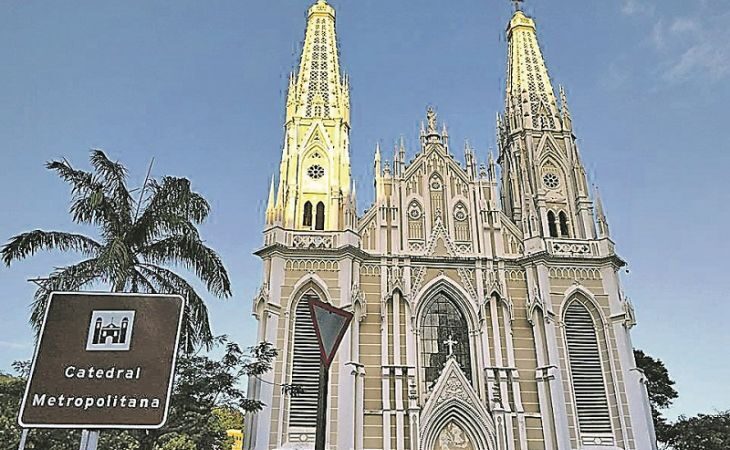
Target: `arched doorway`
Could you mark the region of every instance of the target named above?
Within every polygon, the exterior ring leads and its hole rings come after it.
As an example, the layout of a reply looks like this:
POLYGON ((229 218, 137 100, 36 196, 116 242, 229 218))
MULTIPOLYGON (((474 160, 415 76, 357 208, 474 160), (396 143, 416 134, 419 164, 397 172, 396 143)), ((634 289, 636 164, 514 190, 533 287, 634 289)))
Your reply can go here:
POLYGON ((433 450, 479 450, 474 447, 472 440, 459 424, 454 421, 451 421, 441 430, 435 443, 433 450))

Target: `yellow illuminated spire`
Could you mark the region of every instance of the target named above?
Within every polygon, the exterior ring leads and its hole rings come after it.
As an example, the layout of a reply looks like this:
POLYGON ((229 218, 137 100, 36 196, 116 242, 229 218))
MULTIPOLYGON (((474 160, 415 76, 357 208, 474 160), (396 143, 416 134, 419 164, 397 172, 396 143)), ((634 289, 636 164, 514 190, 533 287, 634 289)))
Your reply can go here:
POLYGON ((556 99, 541 50, 538 43, 536 28, 534 20, 526 16, 523 11, 517 9, 508 26, 507 34, 509 45, 508 77, 507 86, 508 106, 511 99, 519 99, 525 114, 531 116, 534 126, 555 128, 558 115, 556 99), (525 103, 530 103, 528 107, 525 103))
POLYGON ((317 0, 308 10, 306 31, 298 71, 290 75, 286 107, 285 135, 282 156, 276 206, 283 227, 298 230, 337 231, 345 229, 344 210, 347 205, 351 187, 351 178, 349 153, 350 111, 349 84, 347 78, 341 74, 339 60, 335 22, 335 9, 324 0, 317 0))
POLYGON ((287 121, 296 116, 305 117, 342 118, 349 123, 349 94, 340 72, 339 59, 335 26, 335 9, 324 0, 319 0, 309 9, 306 34, 298 72, 290 87, 289 95, 294 107, 287 110, 287 121))

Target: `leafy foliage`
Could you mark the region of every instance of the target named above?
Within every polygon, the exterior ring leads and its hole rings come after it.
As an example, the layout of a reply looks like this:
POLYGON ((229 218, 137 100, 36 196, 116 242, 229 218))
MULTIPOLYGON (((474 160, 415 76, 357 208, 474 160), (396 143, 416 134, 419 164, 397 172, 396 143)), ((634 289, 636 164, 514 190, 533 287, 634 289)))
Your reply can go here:
POLYGON ((231 286, 227 272, 218 254, 203 242, 196 227, 209 216, 210 206, 202 196, 191 190, 190 181, 184 178, 164 177, 160 181, 148 178, 139 190, 139 199, 134 199, 127 185, 127 170, 121 163, 112 161, 100 150, 92 150, 90 158, 92 172, 76 169, 66 160, 51 161, 45 165, 71 186, 70 214, 75 223, 97 226, 99 238, 66 232, 34 230, 13 237, 0 249, 0 258, 8 266, 15 261, 24 259, 42 250, 76 251, 85 258, 80 262, 54 270, 36 292, 31 314, 31 322, 37 331, 40 327, 50 291, 77 291, 99 283, 106 284, 115 292, 174 293, 187 298, 183 327, 185 350, 191 353, 199 345, 211 346, 213 338, 204 301, 188 281, 165 266, 180 266, 195 273, 213 295, 222 298, 231 296, 231 286))
POLYGON ((730 410, 713 414, 700 414, 694 417, 688 418, 682 415, 672 426, 669 435, 668 443, 671 448, 675 450, 726 450, 730 448, 730 410))
MULTIPOLYGON (((100 433, 99 450, 220 450, 230 448, 231 443, 226 434, 226 429, 242 429, 244 412, 258 412, 264 405, 259 400, 248 399, 240 387, 246 376, 260 376, 270 370, 277 353, 272 344, 264 342, 253 348, 247 354, 236 344, 224 336, 213 339, 214 344, 224 350, 220 358, 212 358, 208 355, 182 354, 178 359, 168 420, 163 428, 156 430, 132 430, 128 431, 106 430, 100 433)), ((0 448, 7 449, 17 448, 21 431, 16 422, 20 402, 25 386, 25 378, 0 374, 0 448)), ((33 430, 29 435, 27 449, 77 450, 80 436, 79 431, 51 430, 33 430)), ((27 364, 23 363, 17 366, 22 369, 27 364)))
MULTIPOLYGON (((21 430, 16 423, 21 399, 24 392, 26 381, 24 377, 0 374, 0 449, 13 449, 18 448, 21 435, 21 430)), ((75 430, 35 429, 28 434, 26 445, 26 450, 78 450, 80 438, 80 432, 75 430)), ((120 449, 131 450, 137 450, 136 440, 129 432, 119 431, 112 431, 101 434, 98 446, 99 450, 116 450, 120 449)), ((28 363, 19 365, 22 367, 28 363)))
POLYGON ((670 407, 672 403, 678 396, 678 392, 674 389, 675 381, 671 379, 667 369, 662 361, 645 354, 642 350, 635 349, 634 354, 637 366, 642 369, 647 379, 647 388, 656 432, 657 440, 662 443, 667 443, 671 437, 672 427, 662 413, 662 411, 670 407))

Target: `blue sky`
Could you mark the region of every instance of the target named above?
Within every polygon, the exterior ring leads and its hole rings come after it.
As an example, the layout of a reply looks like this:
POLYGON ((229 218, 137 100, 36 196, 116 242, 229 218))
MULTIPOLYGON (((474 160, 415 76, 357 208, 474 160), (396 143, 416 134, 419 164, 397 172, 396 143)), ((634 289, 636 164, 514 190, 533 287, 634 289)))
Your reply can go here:
MULTIPOLYGON (((152 156, 155 160, 153 175, 187 176, 214 208, 202 231, 209 244, 221 253, 233 279, 234 297, 226 301, 209 299, 214 332, 228 334, 243 344, 252 344, 256 327, 249 307, 260 282, 260 265, 251 252, 259 247, 269 177, 279 164, 287 73, 296 66, 309 1, 202 1, 50 2, 10 0, 0 3, 0 207, 0 241, 31 228, 89 231, 69 223, 67 187, 42 166, 49 159, 65 157, 78 166, 87 167, 88 148, 99 146, 131 168, 131 184, 140 184, 152 156)), ((535 17, 553 82, 565 84, 581 149, 591 179, 600 185, 611 228, 621 255, 630 263, 623 287, 636 306, 639 322, 633 333, 635 345, 665 361, 681 393, 670 416, 730 408, 728 345, 730 341, 727 262, 728 187, 726 181, 730 157, 726 107, 730 96, 730 3, 724 0, 619 0, 604 2, 534 0, 526 2, 526 10, 535 17)), ((428 104, 436 105, 440 118, 448 123, 453 148, 458 157, 464 139, 469 139, 483 162, 494 143, 494 114, 502 108, 506 54, 504 31, 511 9, 507 1, 379 0, 335 0, 343 67, 351 75, 353 112, 352 161, 361 209, 372 200, 370 171, 374 146, 379 140, 387 149, 403 134, 412 156, 417 140, 418 125, 428 104)), ((7 370, 13 360, 30 358, 33 340, 27 320, 34 287, 25 280, 76 260, 76 255, 48 253, 0 270, 2 309, 0 316, 0 370, 7 370)))

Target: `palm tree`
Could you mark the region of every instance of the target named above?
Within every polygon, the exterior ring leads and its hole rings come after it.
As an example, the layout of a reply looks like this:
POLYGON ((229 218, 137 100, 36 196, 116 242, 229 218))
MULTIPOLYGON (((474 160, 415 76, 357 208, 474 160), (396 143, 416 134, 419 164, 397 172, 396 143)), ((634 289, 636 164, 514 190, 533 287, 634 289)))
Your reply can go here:
POLYGON ((209 347, 213 341, 206 304, 190 283, 172 270, 170 266, 181 267, 194 272, 212 294, 219 298, 230 297, 231 289, 228 274, 218 254, 203 242, 196 227, 207 218, 211 207, 202 196, 192 191, 189 179, 166 176, 160 181, 147 177, 136 200, 127 186, 127 170, 121 163, 112 161, 100 150, 92 150, 90 158, 93 172, 77 170, 65 159, 46 163, 46 168, 55 172, 73 188, 70 211, 74 222, 99 227, 98 238, 66 232, 34 230, 12 237, 0 251, 1 260, 8 266, 14 261, 23 259, 41 250, 76 251, 86 258, 78 263, 56 269, 42 282, 35 294, 30 320, 37 332, 40 328, 50 291, 76 291, 105 284, 114 292, 169 293, 180 294, 187 299, 182 332, 185 351, 191 351, 201 345, 209 347))

